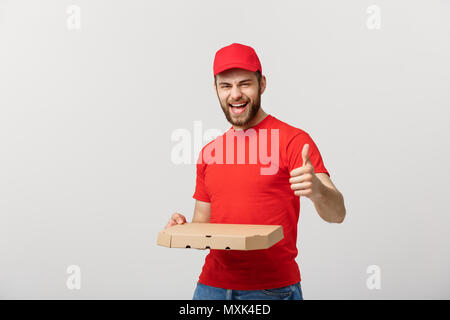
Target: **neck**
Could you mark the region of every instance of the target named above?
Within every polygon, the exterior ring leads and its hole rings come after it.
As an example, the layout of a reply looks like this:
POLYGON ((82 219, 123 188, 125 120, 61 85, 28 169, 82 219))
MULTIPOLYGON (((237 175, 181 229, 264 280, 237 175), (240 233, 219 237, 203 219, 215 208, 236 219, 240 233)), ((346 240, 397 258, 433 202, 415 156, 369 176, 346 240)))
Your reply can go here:
POLYGON ((239 126, 233 125, 233 128, 236 130, 245 130, 254 126, 255 126, 265 119, 268 114, 261 108, 260 108, 254 118, 247 124, 243 126, 239 126))

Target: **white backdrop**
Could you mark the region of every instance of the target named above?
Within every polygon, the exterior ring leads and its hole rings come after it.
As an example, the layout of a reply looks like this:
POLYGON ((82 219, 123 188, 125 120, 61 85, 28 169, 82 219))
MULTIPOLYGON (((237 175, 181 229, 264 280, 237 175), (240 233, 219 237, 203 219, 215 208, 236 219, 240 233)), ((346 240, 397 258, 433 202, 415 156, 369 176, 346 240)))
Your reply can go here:
POLYGON ((252 46, 258 53, 268 86, 262 97, 262 109, 280 119, 308 132, 317 144, 334 183, 344 196, 348 215, 343 224, 329 224, 320 219, 309 199, 301 198, 298 249, 304 299, 450 299, 450 252, 448 187, 450 92, 450 1, 409 1, 403 0, 349 1, 180 1, 118 1, 80 0, 0 1, 0 299, 191 299, 207 251, 172 249, 156 246, 156 236, 176 210, 192 219, 196 168, 192 163, 177 165, 170 154, 177 143, 170 138, 176 130, 185 129, 194 136, 195 122, 204 130, 229 128, 212 87, 212 63, 216 50, 235 41, 252 46), (372 286, 375 275, 379 287, 372 286))

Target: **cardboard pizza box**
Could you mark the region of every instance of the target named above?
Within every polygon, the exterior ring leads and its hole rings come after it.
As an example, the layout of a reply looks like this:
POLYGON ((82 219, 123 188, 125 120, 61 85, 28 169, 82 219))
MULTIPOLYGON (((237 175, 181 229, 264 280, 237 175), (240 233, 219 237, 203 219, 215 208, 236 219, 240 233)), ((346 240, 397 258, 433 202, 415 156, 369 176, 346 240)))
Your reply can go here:
POLYGON ((219 249, 228 250, 250 250, 267 249, 284 238, 283 229, 281 225, 262 225, 240 224, 193 223, 187 223, 180 225, 176 225, 159 232, 157 241, 157 245, 173 248, 219 249))

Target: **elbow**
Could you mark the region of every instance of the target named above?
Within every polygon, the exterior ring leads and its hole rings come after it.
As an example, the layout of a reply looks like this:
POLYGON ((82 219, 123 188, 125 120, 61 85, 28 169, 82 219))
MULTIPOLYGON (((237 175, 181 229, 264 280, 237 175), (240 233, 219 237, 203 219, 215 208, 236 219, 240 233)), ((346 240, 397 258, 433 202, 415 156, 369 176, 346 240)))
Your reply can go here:
POLYGON ((345 212, 344 215, 338 215, 333 217, 323 218, 326 222, 335 224, 339 224, 343 223, 343 222, 345 218, 345 212))
POLYGON ((336 222, 336 223, 340 224, 344 221, 346 214, 346 210, 344 202, 344 199, 342 194, 339 195, 341 195, 342 203, 340 213, 337 217, 336 222))
POLYGON ((344 216, 337 218, 336 221, 333 221, 338 224, 344 223, 343 222, 345 218, 345 214, 344 216))
POLYGON ((331 222, 330 220, 329 222, 334 223, 340 224, 344 222, 346 214, 346 210, 344 206, 343 209, 343 210, 338 213, 331 222))
POLYGON ((346 210, 344 206, 343 211, 338 217, 337 216, 336 223, 341 224, 345 219, 346 214, 346 210))
POLYGON ((321 209, 316 206, 317 209, 319 214, 325 222, 341 224, 344 220, 346 215, 346 209, 344 203, 342 194, 339 194, 340 198, 340 202, 336 203, 334 207, 328 209, 328 211, 318 211, 321 209))

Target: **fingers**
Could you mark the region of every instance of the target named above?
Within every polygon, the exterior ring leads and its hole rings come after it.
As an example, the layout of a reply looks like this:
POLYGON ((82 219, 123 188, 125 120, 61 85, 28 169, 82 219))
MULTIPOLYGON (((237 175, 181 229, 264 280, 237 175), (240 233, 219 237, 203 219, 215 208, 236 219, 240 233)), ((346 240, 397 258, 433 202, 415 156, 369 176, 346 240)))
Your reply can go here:
POLYGON ((313 171, 313 167, 311 166, 303 166, 293 169, 290 173, 291 177, 293 177, 305 174, 312 173, 313 171))
POLYGON ((312 183, 311 181, 307 181, 307 182, 292 184, 291 185, 291 189, 295 191, 305 190, 313 188, 312 187, 312 183))
POLYGON ((309 157, 309 144, 304 144, 302 151, 303 166, 294 169, 290 172, 290 176, 289 183, 291 184, 291 188, 296 196, 301 196, 312 197, 314 189, 317 189, 317 183, 315 183, 315 172, 309 157))
POLYGON ((167 229, 168 228, 178 224, 182 224, 186 223, 186 219, 182 214, 178 213, 174 213, 171 217, 168 223, 165 228, 167 229))
POLYGON ((289 181, 292 184, 301 183, 307 181, 312 181, 312 174, 310 173, 305 173, 307 174, 303 174, 296 176, 290 178, 289 181))
POLYGON ((294 193, 295 195, 300 197, 303 196, 309 197, 312 196, 313 193, 312 189, 305 189, 303 190, 298 190, 294 191, 294 193))
POLYGON ((186 218, 182 214, 178 213, 174 213, 171 218, 171 220, 173 220, 177 223, 182 223, 186 222, 186 218))

